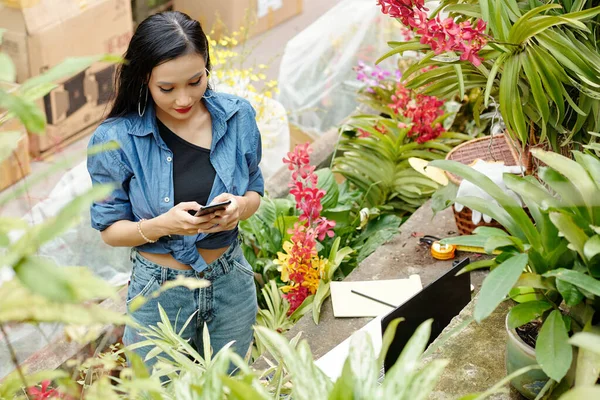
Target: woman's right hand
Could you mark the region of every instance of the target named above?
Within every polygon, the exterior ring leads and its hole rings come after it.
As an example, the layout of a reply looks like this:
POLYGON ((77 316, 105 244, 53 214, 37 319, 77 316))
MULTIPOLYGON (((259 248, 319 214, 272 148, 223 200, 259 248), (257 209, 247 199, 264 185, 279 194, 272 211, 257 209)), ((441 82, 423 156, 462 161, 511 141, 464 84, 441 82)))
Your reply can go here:
POLYGON ((197 217, 192 216, 188 211, 195 211, 199 210, 201 206, 196 202, 183 202, 176 205, 167 212, 156 218, 165 232, 165 235, 194 235, 198 233, 199 225, 208 222, 214 218, 214 214, 210 214, 197 217))

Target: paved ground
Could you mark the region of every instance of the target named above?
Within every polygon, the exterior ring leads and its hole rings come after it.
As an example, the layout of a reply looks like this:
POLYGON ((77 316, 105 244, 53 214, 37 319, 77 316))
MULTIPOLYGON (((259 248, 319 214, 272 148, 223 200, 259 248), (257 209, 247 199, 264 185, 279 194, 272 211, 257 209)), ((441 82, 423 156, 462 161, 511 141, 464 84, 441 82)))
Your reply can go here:
MULTIPOLYGON (((20 217, 27 213, 37 202, 45 198, 67 170, 85 159, 85 150, 89 137, 85 137, 62 150, 52 157, 44 161, 33 161, 32 166, 32 173, 29 177, 17 184, 5 190, 14 193, 16 189, 27 186, 27 190, 25 194, 16 198, 5 204, 0 206, 0 215, 20 217), (61 163, 66 165, 51 173, 47 173, 53 166, 61 163), (37 182, 31 178, 46 173, 49 175, 37 182), (72 161, 66 164, 68 159, 72 161)), ((254 51, 247 61, 249 64, 260 63, 269 63, 270 67, 266 72, 269 79, 277 79, 279 71, 279 65, 286 43, 298 33, 307 27, 341 0, 304 0, 303 13, 288 20, 267 32, 248 41, 247 45, 254 51)), ((1 197, 5 192, 0 192, 1 197)))

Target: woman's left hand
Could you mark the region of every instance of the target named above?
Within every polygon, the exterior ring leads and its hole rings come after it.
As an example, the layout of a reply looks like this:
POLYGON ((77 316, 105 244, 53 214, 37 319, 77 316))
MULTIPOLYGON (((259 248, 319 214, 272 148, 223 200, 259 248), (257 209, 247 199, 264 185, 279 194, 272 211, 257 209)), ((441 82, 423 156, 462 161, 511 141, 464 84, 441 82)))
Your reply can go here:
POLYGON ((207 222, 199 225, 198 233, 213 233, 232 230, 236 227, 242 214, 242 205, 244 198, 227 193, 223 193, 215 197, 211 203, 212 204, 231 200, 231 204, 229 204, 225 210, 215 211, 213 218, 207 222))

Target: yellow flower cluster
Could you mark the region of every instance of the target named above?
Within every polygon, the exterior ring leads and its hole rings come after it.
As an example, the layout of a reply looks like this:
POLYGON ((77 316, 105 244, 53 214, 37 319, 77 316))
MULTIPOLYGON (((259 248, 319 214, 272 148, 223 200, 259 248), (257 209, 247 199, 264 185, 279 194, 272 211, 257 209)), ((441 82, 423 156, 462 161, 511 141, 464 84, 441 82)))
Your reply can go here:
POLYGON ((268 65, 262 64, 246 67, 245 62, 252 50, 248 51, 243 45, 241 48, 236 47, 240 44, 239 36, 243 35, 244 29, 243 28, 239 31, 234 32, 229 36, 224 36, 218 40, 211 39, 208 34, 209 50, 214 73, 214 79, 220 84, 225 85, 234 89, 236 94, 248 99, 253 105, 257 113, 257 121, 269 116, 266 109, 264 98, 273 98, 274 94, 278 94, 278 83, 274 80, 268 80, 264 72, 268 67, 268 65))
MULTIPOLYGON (((287 240, 282 246, 285 253, 277 252, 278 258, 273 262, 278 265, 278 269, 281 273, 281 278, 283 282, 290 282, 290 276, 296 274, 303 276, 303 280, 300 285, 307 288, 311 295, 316 293, 319 283, 328 264, 328 260, 313 254, 309 260, 299 260, 292 256, 293 243, 287 240)), ((285 294, 299 285, 293 282, 283 287, 281 289, 285 294)))

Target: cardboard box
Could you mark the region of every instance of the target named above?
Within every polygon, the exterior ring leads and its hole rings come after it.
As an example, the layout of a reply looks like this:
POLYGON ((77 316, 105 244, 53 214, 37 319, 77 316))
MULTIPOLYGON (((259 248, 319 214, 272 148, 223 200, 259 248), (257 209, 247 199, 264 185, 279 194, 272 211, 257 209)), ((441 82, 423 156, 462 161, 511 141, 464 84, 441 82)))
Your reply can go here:
POLYGON ((249 32, 247 38, 257 35, 266 31, 296 15, 302 13, 303 0, 174 0, 174 9, 185 13, 201 22, 204 31, 208 33, 214 29, 213 39, 218 39, 223 35, 227 35, 240 30, 243 25, 249 32))
MULTIPOLYGON (((131 5, 129 0, 88 0, 84 2, 77 0, 0 0, 0 28, 4 28, 2 51, 10 55, 17 69, 17 82, 22 82, 47 70, 69 57, 86 56, 110 53, 122 55, 125 51, 132 35, 131 5)), ((100 120, 107 109, 108 101, 112 95, 115 66, 99 63, 86 70, 59 83, 59 87, 39 102, 46 115, 48 124, 45 136, 30 135, 30 151, 33 156, 37 156, 42 152, 50 150, 54 144, 77 133, 100 120)))
POLYGON ((173 0, 131 0, 133 20, 137 26, 140 23, 145 19, 151 15, 164 11, 168 10, 172 10, 173 6, 173 0))

